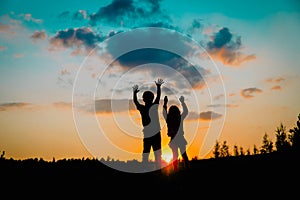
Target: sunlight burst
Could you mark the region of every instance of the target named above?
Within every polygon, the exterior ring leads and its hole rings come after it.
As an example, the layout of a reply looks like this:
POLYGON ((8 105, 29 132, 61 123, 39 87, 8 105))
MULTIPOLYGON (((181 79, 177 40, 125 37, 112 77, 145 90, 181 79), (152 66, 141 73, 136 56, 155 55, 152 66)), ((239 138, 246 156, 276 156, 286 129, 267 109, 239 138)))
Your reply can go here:
POLYGON ((168 163, 170 163, 171 162, 173 157, 172 152, 170 149, 164 149, 163 152, 162 159, 168 163))

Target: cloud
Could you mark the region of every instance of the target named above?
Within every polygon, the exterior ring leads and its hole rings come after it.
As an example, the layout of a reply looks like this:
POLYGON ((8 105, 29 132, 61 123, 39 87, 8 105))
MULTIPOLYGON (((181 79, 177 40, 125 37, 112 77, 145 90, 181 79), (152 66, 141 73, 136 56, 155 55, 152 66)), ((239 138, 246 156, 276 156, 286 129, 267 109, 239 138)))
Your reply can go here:
POLYGON ((239 36, 234 39, 234 37, 227 27, 224 27, 214 34, 211 41, 207 42, 206 47, 206 48, 208 52, 213 58, 218 60, 222 62, 223 64, 231 66, 238 66, 247 61, 253 60, 257 57, 253 54, 248 55, 241 52, 240 51, 240 50, 242 46, 241 37, 239 36))
POLYGON ((24 56, 24 54, 14 54, 14 56, 13 54, 14 58, 23 58, 24 56))
MULTIPOLYGON (((136 111, 136 108, 134 104, 132 99, 97 99, 99 100, 95 100, 94 108, 95 110, 94 111, 99 114, 102 113, 113 113, 117 112, 117 113, 121 112, 136 111)), ((169 100, 169 105, 177 105, 178 103, 178 101, 173 100, 169 100)), ((191 111, 188 116, 192 116, 193 115, 191 111)), ((163 100, 161 100, 160 104, 163 104, 163 100)), ((199 118, 199 114, 196 118, 197 119, 199 118)), ((142 104, 142 100, 138 100, 141 102, 142 104)))
POLYGON ((107 23, 113 26, 117 27, 121 26, 126 27, 136 27, 146 23, 149 21, 154 22, 159 22, 162 18, 164 21, 169 20, 169 16, 165 15, 160 6, 161 0, 144 0, 140 1, 136 0, 114 0, 106 6, 102 7, 95 13, 89 15, 91 25, 96 25, 99 23, 107 23))
POLYGON ((254 87, 252 88, 248 88, 241 90, 241 96, 245 98, 253 98, 255 93, 257 94, 258 93, 262 93, 262 90, 254 87))
POLYGON ((224 98, 224 94, 219 94, 221 95, 218 95, 213 98, 214 100, 218 100, 224 98))
POLYGON ((54 102, 53 105, 54 106, 57 108, 72 108, 72 103, 62 102, 54 102))
POLYGON ((0 23, 0 32, 2 32, 9 33, 10 32, 11 26, 9 25, 0 23))
POLYGON ((126 112, 130 110, 135 110, 135 107, 132 100, 126 99, 98 99, 100 100, 96 100, 95 103, 94 108, 96 113, 104 113, 121 112, 126 112))
POLYGON ((206 106, 210 108, 224 107, 231 108, 235 108, 239 106, 238 104, 211 104, 206 106))
POLYGON ((72 74, 71 73, 69 70, 64 68, 64 69, 61 70, 60 73, 61 76, 68 75, 72 74))
POLYGON ((73 19, 78 20, 82 20, 87 19, 87 11, 85 10, 79 10, 73 15, 73 19))
POLYGON ((204 111, 206 112, 201 112, 200 115, 200 120, 204 121, 208 121, 220 118, 222 117, 222 114, 217 113, 212 111, 204 111))
POLYGON ((272 78, 269 78, 264 81, 269 84, 275 84, 269 89, 272 90, 276 90, 278 91, 282 89, 281 84, 286 81, 286 78, 280 77, 276 77, 272 78))
POLYGON ((70 12, 69 11, 65 11, 61 13, 58 15, 58 18, 62 19, 67 18, 69 18, 70 14, 70 12))
POLYGON ((266 82, 269 83, 280 83, 284 81, 286 79, 282 77, 277 77, 275 78, 270 78, 266 79, 266 82))
POLYGON ((272 87, 271 90, 281 90, 282 89, 280 85, 276 85, 272 87))
POLYGON ((3 51, 7 49, 7 47, 5 46, 0 46, 0 51, 3 51))
POLYGON ((0 104, 0 111, 4 111, 18 109, 26 107, 31 105, 30 103, 20 102, 14 102, 10 103, 6 103, 0 104))
POLYGON ((72 48, 79 49, 83 47, 86 49, 84 50, 90 50, 94 48, 98 42, 102 41, 103 39, 104 38, 99 35, 94 33, 94 31, 89 28, 84 27, 82 28, 70 28, 65 30, 61 30, 56 33, 56 35, 51 38, 50 37, 50 42, 51 46, 50 50, 64 48, 72 48))
POLYGON ((224 115, 211 111, 200 112, 200 114, 197 112, 190 111, 188 115, 187 120, 198 120, 200 119, 202 121, 208 121, 217 119, 222 117, 224 115))
POLYGON ((187 120, 194 121, 195 120, 199 120, 200 114, 198 112, 190 111, 189 112, 187 118, 187 120))
POLYGON ((32 17, 32 14, 28 13, 26 14, 22 14, 19 16, 23 16, 25 21, 29 22, 33 22, 34 23, 39 24, 43 22, 43 20, 35 18, 32 17))
MULTIPOLYGON (((195 64, 190 63, 188 59, 194 54, 194 49, 189 46, 188 41, 182 39, 182 36, 175 32, 169 32, 154 28, 150 30, 146 29, 135 31, 128 31, 125 36, 119 37, 121 39, 109 40, 106 47, 107 51, 115 61, 110 65, 115 67, 119 66, 121 71, 127 71, 134 68, 138 70, 137 66, 146 65, 146 67, 142 68, 140 72, 149 74, 155 77, 159 76, 162 77, 174 78, 176 76, 180 76, 185 78, 192 88, 197 89, 202 89, 205 85, 204 78, 209 72, 202 67, 195 64), (170 49, 176 48, 176 53, 162 49, 156 48, 146 48, 150 45, 154 42, 163 48, 170 49), (157 63, 168 67, 173 70, 167 70, 150 63, 157 63), (135 49, 135 45, 137 44, 143 44, 144 48, 139 48, 135 49), (136 50, 129 51, 126 49, 130 48, 136 50)), ((176 86, 180 89, 185 89, 187 86, 176 81, 176 86)), ((177 81, 180 77, 176 77, 177 81)))
POLYGON ((39 31, 35 31, 30 37, 33 41, 33 42, 37 42, 39 40, 43 40, 47 38, 47 35, 45 31, 43 30, 39 31))

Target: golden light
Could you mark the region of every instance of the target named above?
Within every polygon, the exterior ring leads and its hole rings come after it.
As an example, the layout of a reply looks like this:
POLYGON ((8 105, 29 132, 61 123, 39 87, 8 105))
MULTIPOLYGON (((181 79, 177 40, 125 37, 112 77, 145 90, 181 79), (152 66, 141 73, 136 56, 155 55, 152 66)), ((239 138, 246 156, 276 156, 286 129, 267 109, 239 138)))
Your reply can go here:
POLYGON ((165 162, 170 163, 171 162, 173 157, 171 149, 167 147, 165 147, 164 149, 163 147, 162 154, 162 158, 165 162))

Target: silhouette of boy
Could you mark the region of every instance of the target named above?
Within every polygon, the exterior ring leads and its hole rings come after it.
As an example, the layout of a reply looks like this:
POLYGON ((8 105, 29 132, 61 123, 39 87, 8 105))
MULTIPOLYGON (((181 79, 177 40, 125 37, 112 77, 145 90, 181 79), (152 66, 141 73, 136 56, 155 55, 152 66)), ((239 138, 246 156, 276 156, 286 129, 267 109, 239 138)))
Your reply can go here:
POLYGON ((166 121, 167 125, 167 134, 170 138, 169 146, 171 149, 173 154, 173 158, 172 162, 174 171, 178 170, 178 150, 180 150, 180 152, 184 161, 185 167, 188 168, 189 166, 189 160, 186 152, 186 148, 187 142, 184 136, 183 121, 186 117, 188 114, 188 109, 185 103, 184 98, 182 95, 179 99, 181 103, 182 109, 183 109, 182 114, 180 111, 178 107, 179 106, 174 105, 170 106, 168 112, 167 109, 168 98, 166 95, 164 98, 163 113, 163 115, 166 121))
POLYGON ((145 104, 144 105, 140 104, 137 98, 137 93, 140 91, 138 85, 133 85, 133 100, 135 105, 137 109, 140 113, 142 119, 143 131, 143 146, 142 163, 147 164, 149 160, 149 155, 152 147, 155 157, 155 161, 158 165, 159 168, 161 164, 162 155, 161 146, 161 134, 160 130, 161 130, 159 121, 158 112, 158 108, 161 95, 161 85, 164 83, 162 79, 158 79, 155 83, 157 88, 157 95, 154 101, 154 96, 153 92, 149 91, 145 91, 142 96, 143 100, 145 104))

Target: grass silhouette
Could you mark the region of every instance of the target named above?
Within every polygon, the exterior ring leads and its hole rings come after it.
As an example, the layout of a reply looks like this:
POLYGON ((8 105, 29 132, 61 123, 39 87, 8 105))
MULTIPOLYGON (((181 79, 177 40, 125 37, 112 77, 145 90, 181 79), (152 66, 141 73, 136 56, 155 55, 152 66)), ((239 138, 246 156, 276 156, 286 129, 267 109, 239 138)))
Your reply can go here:
POLYGON ((264 195, 269 198, 274 195, 284 195, 285 198, 297 194, 297 190, 293 190, 299 180, 299 154, 292 152, 282 154, 275 152, 268 154, 264 154, 241 156, 234 156, 219 158, 214 158, 198 160, 194 159, 190 161, 190 169, 182 169, 172 173, 167 166, 161 170, 144 173, 131 173, 119 171, 109 167, 96 159, 65 159, 54 161, 46 161, 37 158, 21 160, 9 159, 1 155, 0 162, 2 195, 7 191, 17 191, 8 194, 11 199, 15 197, 22 197, 40 194, 50 197, 66 197, 68 198, 81 196, 86 198, 98 194, 99 196, 108 195, 126 197, 138 196, 139 192, 149 197, 156 194, 162 195, 179 197, 181 195, 187 196, 201 193, 215 197, 226 197, 226 194, 237 194, 245 193, 242 199, 257 195, 264 195))

